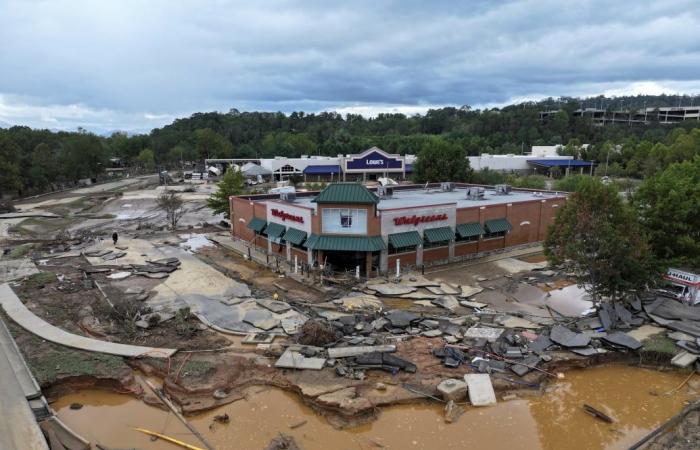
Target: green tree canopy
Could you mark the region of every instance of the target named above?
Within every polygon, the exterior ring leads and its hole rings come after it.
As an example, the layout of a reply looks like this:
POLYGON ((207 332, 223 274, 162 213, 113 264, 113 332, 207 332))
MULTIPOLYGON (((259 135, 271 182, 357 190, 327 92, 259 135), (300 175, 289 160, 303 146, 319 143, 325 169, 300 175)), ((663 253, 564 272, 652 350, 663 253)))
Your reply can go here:
POLYGON ((433 137, 425 142, 422 146, 413 169, 413 178, 417 183, 430 182, 453 181, 468 181, 471 176, 471 169, 464 149, 456 143, 448 141, 438 137, 433 137))
POLYGON ((622 200, 614 188, 604 185, 595 179, 588 178, 579 185, 577 191, 570 195, 564 206, 560 208, 554 222, 550 227, 544 246, 546 256, 552 264, 561 264, 565 270, 575 274, 579 282, 594 298, 599 300, 605 298, 618 299, 631 292, 643 289, 655 280, 656 269, 646 236, 631 207, 622 200))
POLYGON ((696 156, 693 160, 672 164, 662 172, 645 180, 640 186, 633 196, 633 203, 650 238, 652 249, 657 258, 667 264, 686 265, 693 267, 700 267, 700 156, 696 156))
POLYGON ((155 169, 155 156, 153 150, 147 148, 140 151, 136 159, 141 166, 147 170, 151 171, 155 169))
POLYGON ((224 175, 222 179, 217 185, 217 191, 212 194, 207 200, 207 206, 212 209, 215 214, 222 213, 227 220, 230 216, 230 208, 229 197, 235 195, 239 195, 243 193, 245 179, 243 174, 240 170, 236 170, 229 168, 224 175))

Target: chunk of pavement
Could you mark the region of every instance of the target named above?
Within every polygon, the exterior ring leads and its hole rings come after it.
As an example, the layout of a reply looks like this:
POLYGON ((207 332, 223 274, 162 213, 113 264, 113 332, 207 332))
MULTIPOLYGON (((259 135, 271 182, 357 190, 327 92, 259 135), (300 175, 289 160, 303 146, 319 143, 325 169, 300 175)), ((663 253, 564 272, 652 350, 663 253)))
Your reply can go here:
POLYGON ((127 288, 124 292, 124 294, 129 295, 138 295, 144 293, 144 288, 136 286, 134 286, 127 288))
POLYGON ((604 329, 607 330, 611 329, 613 324, 610 315, 608 311, 602 308, 598 310, 598 316, 601 323, 604 329))
POLYGON ((383 330, 386 325, 389 324, 389 320, 380 317, 380 318, 374 320, 370 324, 375 331, 378 331, 383 330))
POLYGON ((291 309, 291 306, 289 304, 279 301, 268 299, 256 299, 256 303, 272 312, 277 314, 281 314, 291 309))
POLYGON ((338 358, 355 357, 364 354, 378 352, 382 353, 385 352, 396 352, 396 345, 378 345, 376 346, 362 346, 328 348, 328 356, 331 358, 338 358))
POLYGON ((431 293, 437 295, 445 295, 445 293, 440 287, 434 286, 426 286, 425 289, 429 291, 431 293))
POLYGON ((475 326, 466 330, 464 334, 464 338, 475 339, 481 338, 485 339, 489 342, 494 342, 500 337, 504 330, 499 328, 483 327, 479 327, 475 326))
POLYGON ((532 367, 536 367, 541 361, 541 358, 535 355, 531 355, 523 359, 522 364, 511 365, 510 369, 519 376, 523 376, 532 370, 532 367))
POLYGON ((399 296, 401 298, 413 300, 431 300, 437 298, 437 295, 435 294, 430 293, 412 292, 413 293, 403 294, 399 296))
POLYGON ((459 296, 463 298, 467 298, 477 294, 483 291, 483 287, 477 286, 461 285, 461 291, 459 295, 459 296))
POLYGON ((383 304, 375 295, 361 294, 363 295, 347 296, 335 300, 332 302, 338 305, 344 310, 351 311, 356 310, 360 310, 381 311, 383 304))
POLYGON ((399 310, 395 309, 390 311, 386 314, 386 319, 390 322, 393 327, 404 328, 409 326, 413 322, 420 318, 416 315, 404 310, 399 310))
POLYGON ((403 370, 409 373, 415 373, 417 369, 416 365, 404 359, 395 356, 389 353, 374 352, 360 355, 354 360, 358 365, 365 366, 371 366, 392 369, 394 368, 403 370))
POLYGON ((109 275, 106 277, 115 280, 122 280, 132 275, 132 273, 130 272, 125 271, 121 271, 109 275))
POLYGON ((301 369, 318 370, 323 369, 327 358, 309 357, 303 356, 299 351, 290 349, 288 348, 276 362, 274 367, 281 368, 301 369))
POLYGON ((588 345, 590 341, 590 336, 582 333, 576 333, 561 325, 557 325, 551 328, 549 339, 553 342, 565 347, 584 347, 588 345))
POLYGON ((642 343, 627 334, 620 332, 615 332, 607 335, 601 338, 606 342, 615 346, 625 347, 634 350, 636 350, 642 347, 642 343))
POLYGON ((679 341, 675 343, 679 347, 691 353, 698 355, 700 354, 700 345, 693 341, 679 341))
POLYGON ((441 283, 440 285, 440 289, 442 290, 444 294, 449 295, 457 295, 455 296, 461 295, 461 289, 456 288, 453 286, 449 284, 445 283, 441 283))
POLYGON ((255 309, 247 312, 244 317, 243 321, 253 326, 262 330, 266 331, 270 330, 278 325, 280 321, 277 319, 275 319, 269 311, 261 309, 255 309))
POLYGON ((138 275, 143 276, 147 278, 154 279, 163 279, 169 277, 169 274, 164 272, 157 272, 153 273, 149 272, 144 272, 138 271, 133 273, 135 274, 133 275, 138 275))
POLYGON ((500 323, 503 327, 511 329, 537 329, 541 328, 541 326, 529 320, 523 318, 512 316, 508 316, 500 321, 500 323))
POLYGON ((83 266, 80 268, 83 272, 88 273, 102 273, 109 272, 112 270, 108 267, 94 266, 83 266))
POLYGON ((243 344, 250 344, 269 343, 273 342, 275 336, 274 334, 264 333, 248 333, 242 341, 243 344))
POLYGON ((235 297, 231 297, 231 298, 220 299, 219 301, 223 304, 228 306, 232 306, 237 305, 247 300, 244 298, 235 297))
POLYGON ((440 322, 436 320, 432 319, 425 319, 420 322, 421 325, 427 327, 425 328, 433 329, 437 328, 440 326, 440 322))
POLYGON ((438 337, 442 335, 444 333, 439 329, 430 329, 432 330, 423 331, 421 334, 426 337, 438 337))
POLYGON ((583 356, 591 356, 604 353, 607 353, 607 350, 602 348, 596 348, 588 346, 586 347, 573 348, 569 350, 576 354, 583 356))
POLYGON ((692 336, 688 334, 677 331, 676 331, 669 333, 667 336, 668 338, 677 341, 686 341, 693 340, 693 336, 692 336))
POLYGON ((695 337, 700 337, 700 323, 687 320, 673 320, 668 322, 665 326, 673 330, 682 332, 691 335, 695 337))
POLYGON ((92 257, 103 257, 113 252, 112 250, 104 249, 99 249, 95 250, 91 250, 82 252, 85 256, 92 257))
POLYGON ((461 306, 468 307, 478 309, 484 308, 488 306, 486 303, 477 302, 475 301, 462 300, 459 302, 461 306))
POLYGON ((632 313, 627 309, 619 302, 614 302, 614 309, 618 319, 628 325, 632 322, 632 313))
POLYGON ((432 300, 431 303, 446 309, 453 311, 458 307, 459 307, 459 303, 455 297, 449 295, 445 295, 432 300))
POLYGON ((126 255, 126 253, 124 252, 113 252, 111 253, 106 255, 101 258, 105 261, 108 261, 118 259, 126 255))
POLYGON ((440 394, 445 401, 461 401, 465 399, 467 391, 467 385, 464 381, 456 379, 446 379, 438 384, 437 389, 440 394))
POLYGON ((299 332, 301 328, 304 324, 308 320, 306 316, 300 315, 289 317, 281 318, 281 325, 285 333, 289 335, 295 334, 299 332))
POLYGON ((682 368, 686 368, 688 367, 697 361, 699 356, 684 350, 673 357, 671 361, 672 365, 682 368))
POLYGON ((647 324, 638 328, 628 331, 626 334, 639 341, 643 341, 654 335, 658 334, 666 330, 665 329, 657 326, 647 324))
POLYGON ((385 296, 398 296, 403 294, 407 294, 413 292, 417 290, 417 288, 411 286, 407 286, 402 284, 386 283, 382 284, 376 284, 371 286, 371 289, 375 291, 377 294, 385 296))
POLYGON ((473 406, 485 406, 495 404, 497 403, 495 394, 489 374, 467 374, 463 376, 465 381, 466 382, 470 401, 473 406))

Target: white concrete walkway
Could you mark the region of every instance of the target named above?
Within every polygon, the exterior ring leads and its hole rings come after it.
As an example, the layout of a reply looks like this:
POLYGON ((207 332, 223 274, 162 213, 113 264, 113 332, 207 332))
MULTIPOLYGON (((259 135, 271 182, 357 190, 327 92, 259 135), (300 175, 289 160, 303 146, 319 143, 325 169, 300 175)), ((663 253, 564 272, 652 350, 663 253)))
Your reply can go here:
POLYGON ((30 332, 46 340, 65 346, 82 350, 103 353, 132 358, 138 357, 168 358, 178 350, 174 349, 155 348, 114 343, 80 336, 65 331, 46 322, 27 309, 7 283, 0 285, 0 304, 11 319, 30 332))

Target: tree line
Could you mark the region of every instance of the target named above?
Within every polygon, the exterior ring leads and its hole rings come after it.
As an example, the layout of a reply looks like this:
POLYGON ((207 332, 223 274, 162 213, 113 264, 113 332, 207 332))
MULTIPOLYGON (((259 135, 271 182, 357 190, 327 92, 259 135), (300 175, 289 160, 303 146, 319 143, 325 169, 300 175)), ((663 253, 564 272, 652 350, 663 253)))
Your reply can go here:
MULTIPOLYGON (((55 132, 18 126, 0 130, 0 192, 22 196, 54 189, 57 185, 74 183, 77 179, 98 177, 109 164, 112 157, 122 158, 129 166, 152 170, 158 167, 179 167, 182 161, 200 161, 208 157, 233 158, 297 157, 303 155, 320 155, 333 156, 359 152, 375 144, 391 153, 423 155, 423 161, 432 153, 457 157, 484 154, 519 154, 528 152, 532 145, 567 144, 562 153, 598 161, 609 175, 639 177, 649 176, 675 162, 691 159, 698 152, 699 132, 692 129, 698 124, 690 122, 669 126, 660 124, 595 126, 586 118, 574 117, 573 110, 593 102, 604 103, 602 98, 586 99, 562 98, 487 109, 473 109, 468 106, 433 109, 422 115, 380 114, 375 117, 329 112, 316 113, 244 112, 238 111, 197 113, 145 134, 131 135, 121 132, 100 136, 81 130, 74 132, 55 132), (553 107, 559 110, 549 121, 539 121, 539 111, 553 107)), ((415 181, 442 179, 467 180, 473 176, 469 168, 461 164, 419 168, 415 181), (436 169, 441 176, 433 179, 436 169)), ((627 105, 644 104, 661 106, 677 100, 668 96, 609 98, 608 106, 613 108, 615 100, 627 105)))

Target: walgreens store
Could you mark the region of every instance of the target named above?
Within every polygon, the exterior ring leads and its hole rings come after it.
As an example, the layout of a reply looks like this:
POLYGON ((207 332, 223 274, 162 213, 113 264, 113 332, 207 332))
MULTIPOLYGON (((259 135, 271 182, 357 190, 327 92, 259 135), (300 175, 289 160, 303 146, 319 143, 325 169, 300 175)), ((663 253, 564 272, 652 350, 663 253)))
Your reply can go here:
POLYGON ((243 240, 260 249, 289 261, 304 262, 312 266, 329 265, 334 271, 353 270, 359 265, 362 274, 369 277, 394 271, 398 261, 401 269, 452 263, 498 251, 542 241, 559 208, 566 199, 564 194, 546 191, 512 190, 508 186, 482 187, 456 183, 443 183, 426 186, 410 185, 371 190, 358 183, 332 183, 320 192, 297 193, 295 198, 284 200, 278 195, 248 195, 231 197, 231 231, 234 237, 243 240))

